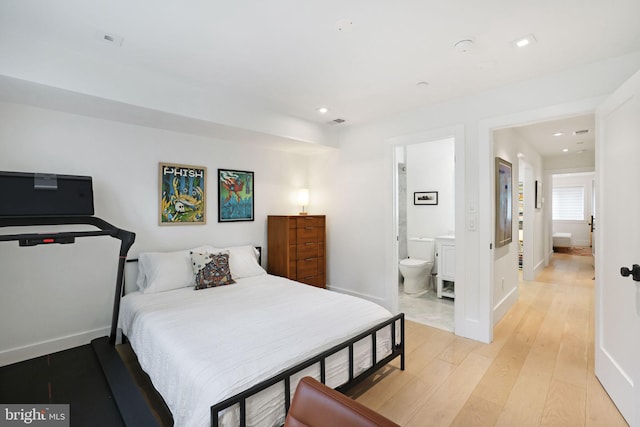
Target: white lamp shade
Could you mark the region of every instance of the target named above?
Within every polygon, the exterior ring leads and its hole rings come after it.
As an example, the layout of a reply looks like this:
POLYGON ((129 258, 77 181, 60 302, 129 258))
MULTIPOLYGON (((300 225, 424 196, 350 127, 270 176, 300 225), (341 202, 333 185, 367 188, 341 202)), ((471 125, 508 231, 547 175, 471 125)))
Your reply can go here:
POLYGON ((309 190, 307 189, 299 189, 298 192, 298 204, 304 206, 308 205, 309 201, 309 190))

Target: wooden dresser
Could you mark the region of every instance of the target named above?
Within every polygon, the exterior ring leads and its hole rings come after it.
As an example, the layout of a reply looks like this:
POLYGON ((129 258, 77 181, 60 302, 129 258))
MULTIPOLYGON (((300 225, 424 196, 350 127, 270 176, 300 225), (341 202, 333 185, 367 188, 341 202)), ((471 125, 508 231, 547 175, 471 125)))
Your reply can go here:
POLYGON ((268 216, 268 228, 267 269, 268 273, 284 277, 304 283, 322 288, 326 287, 325 273, 326 269, 325 256, 325 215, 293 215, 291 216, 268 216))

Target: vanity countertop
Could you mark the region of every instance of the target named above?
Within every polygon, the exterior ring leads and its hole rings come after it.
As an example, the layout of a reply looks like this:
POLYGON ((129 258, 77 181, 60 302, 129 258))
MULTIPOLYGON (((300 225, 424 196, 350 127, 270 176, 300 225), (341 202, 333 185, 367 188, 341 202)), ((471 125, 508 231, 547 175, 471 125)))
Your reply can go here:
POLYGON ((455 235, 445 235, 441 236, 437 236, 436 239, 449 240, 455 240, 455 235))

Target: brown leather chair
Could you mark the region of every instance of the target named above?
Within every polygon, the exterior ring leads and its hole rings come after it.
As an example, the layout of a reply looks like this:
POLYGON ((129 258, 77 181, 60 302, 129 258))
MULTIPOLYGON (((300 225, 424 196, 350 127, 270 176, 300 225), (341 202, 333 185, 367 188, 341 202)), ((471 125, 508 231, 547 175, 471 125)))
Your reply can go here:
POLYGON ((357 402, 310 377, 304 377, 299 383, 295 392, 284 426, 289 427, 399 427, 399 425, 357 402))

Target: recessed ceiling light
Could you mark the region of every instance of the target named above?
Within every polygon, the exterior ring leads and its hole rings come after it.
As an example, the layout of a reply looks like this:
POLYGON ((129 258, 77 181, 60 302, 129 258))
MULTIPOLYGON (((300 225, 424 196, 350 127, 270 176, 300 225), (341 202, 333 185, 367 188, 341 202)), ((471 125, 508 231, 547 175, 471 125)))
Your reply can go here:
POLYGON ((569 150, 568 148, 565 148, 561 151, 566 152, 570 151, 569 150))
POLYGON ((518 48, 523 48, 530 45, 535 43, 537 41, 534 35, 533 34, 529 34, 529 35, 524 36, 517 39, 512 42, 512 45, 518 48))
POLYGON ((326 114, 328 112, 328 108, 324 107, 320 107, 315 110, 320 114, 326 114))
POLYGON ((552 135, 556 137, 561 136, 565 134, 562 132, 557 132, 552 135))
POLYGON ((429 83, 425 81, 421 81, 416 84, 416 86, 419 88, 426 88, 429 84, 429 83))

